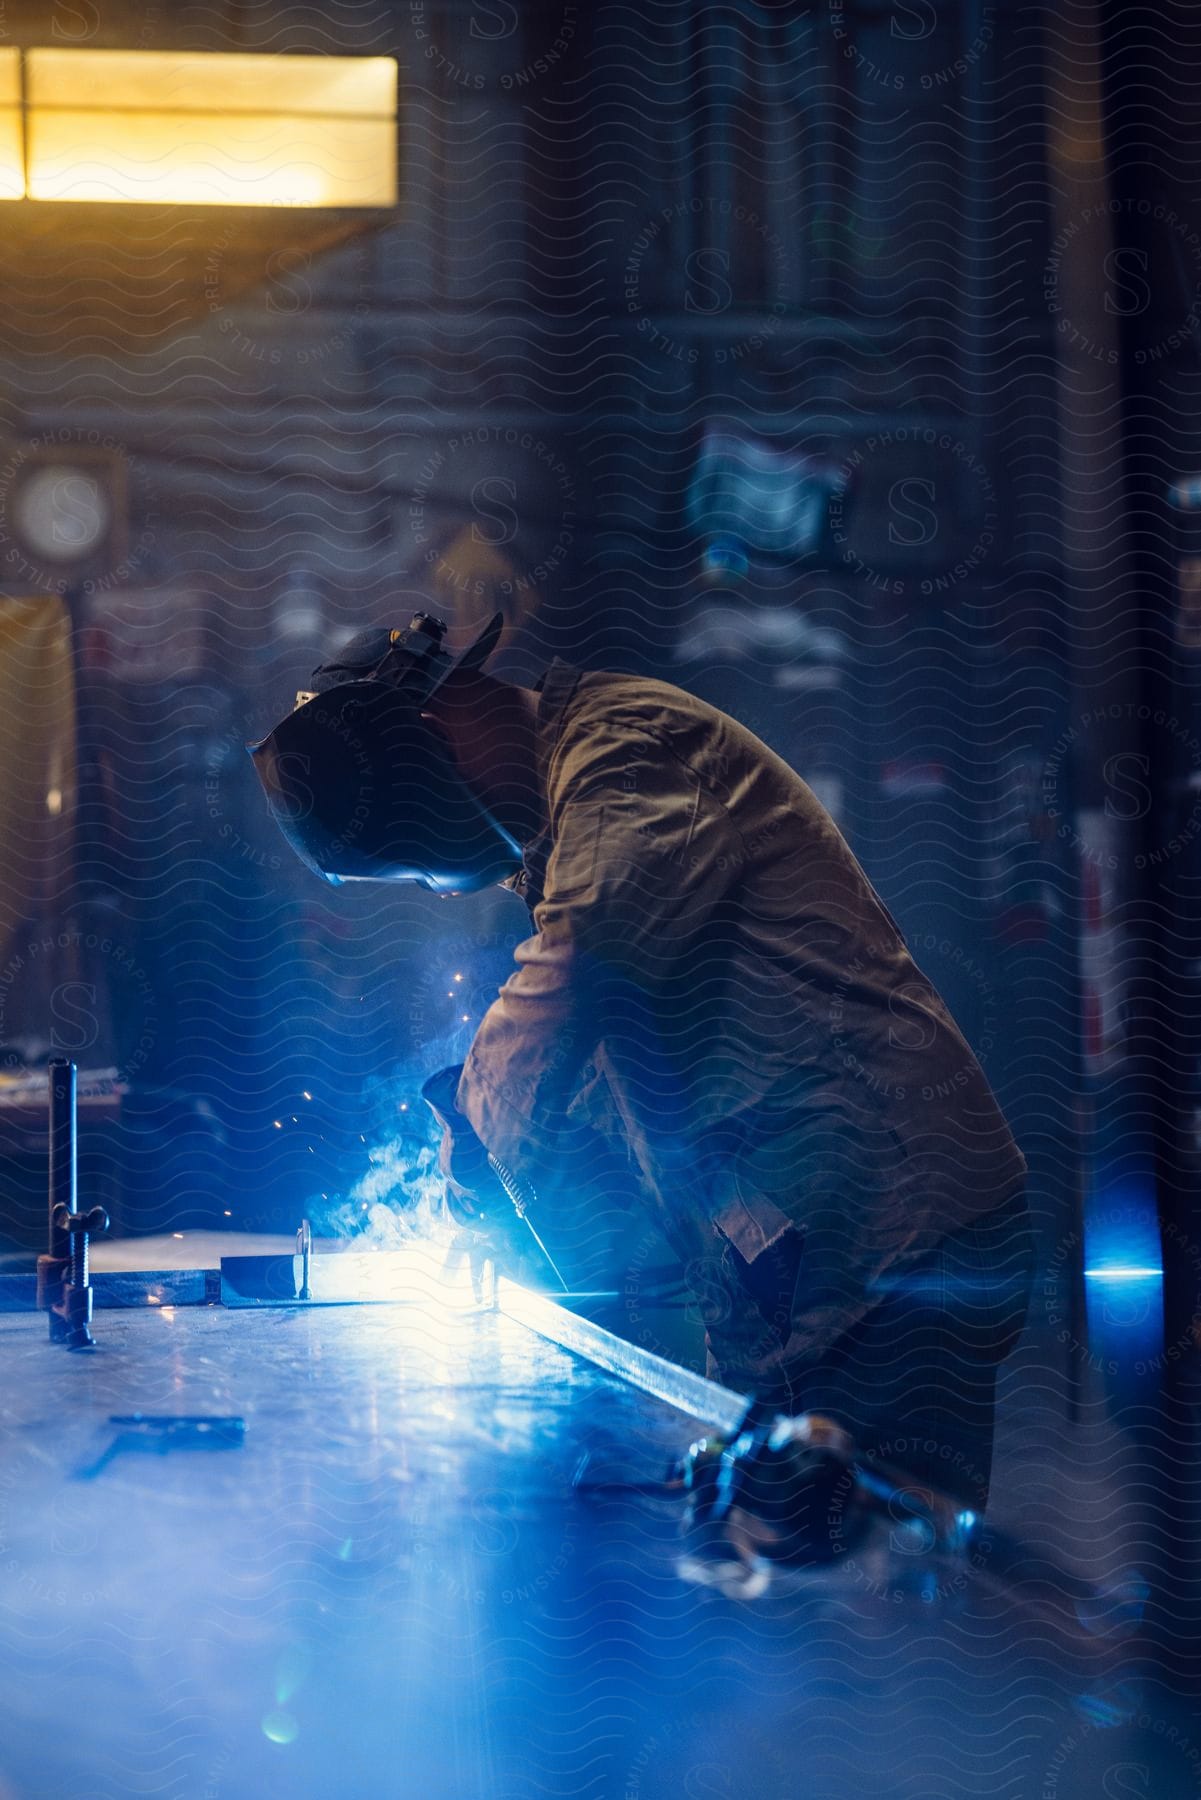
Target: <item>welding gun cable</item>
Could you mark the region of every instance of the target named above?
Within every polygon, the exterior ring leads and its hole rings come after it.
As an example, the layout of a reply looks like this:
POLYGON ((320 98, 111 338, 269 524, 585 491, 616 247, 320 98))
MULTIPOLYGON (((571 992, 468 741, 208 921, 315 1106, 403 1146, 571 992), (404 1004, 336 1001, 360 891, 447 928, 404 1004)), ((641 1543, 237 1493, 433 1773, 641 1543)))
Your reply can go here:
POLYGON ((567 1283, 528 1215, 528 1205, 536 1198, 530 1184, 517 1176, 494 1154, 488 1153, 488 1164, 510 1200, 518 1217, 525 1223, 539 1250, 554 1274, 565 1294, 571 1291, 567 1283))

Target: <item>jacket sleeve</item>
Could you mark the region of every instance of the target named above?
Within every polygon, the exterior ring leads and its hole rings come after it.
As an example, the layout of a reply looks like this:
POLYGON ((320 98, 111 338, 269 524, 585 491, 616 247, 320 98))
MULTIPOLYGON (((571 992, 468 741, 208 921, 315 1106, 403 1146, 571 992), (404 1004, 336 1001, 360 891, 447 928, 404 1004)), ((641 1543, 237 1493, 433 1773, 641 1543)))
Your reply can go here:
POLYGON ((456 1101, 489 1151, 515 1166, 551 1156, 569 1103, 601 1036, 603 1017, 625 991, 647 996, 669 977, 674 955, 704 924, 738 878, 737 840, 725 809, 666 745, 649 737, 615 730, 579 756, 568 778, 551 781, 550 826, 552 843, 542 900, 534 911, 536 934, 515 950, 516 969, 483 1019, 465 1064, 456 1101))

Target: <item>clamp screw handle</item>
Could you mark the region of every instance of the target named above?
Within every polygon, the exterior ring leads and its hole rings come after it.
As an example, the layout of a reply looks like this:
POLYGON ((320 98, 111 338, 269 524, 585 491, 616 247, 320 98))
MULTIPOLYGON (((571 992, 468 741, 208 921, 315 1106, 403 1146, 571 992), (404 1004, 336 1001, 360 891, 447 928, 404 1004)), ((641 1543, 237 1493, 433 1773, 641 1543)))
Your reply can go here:
POLYGON ((102 1206, 94 1206, 88 1213, 72 1212, 62 1202, 54 1208, 53 1221, 56 1228, 72 1234, 83 1233, 94 1235, 107 1230, 109 1223, 109 1216, 102 1206))

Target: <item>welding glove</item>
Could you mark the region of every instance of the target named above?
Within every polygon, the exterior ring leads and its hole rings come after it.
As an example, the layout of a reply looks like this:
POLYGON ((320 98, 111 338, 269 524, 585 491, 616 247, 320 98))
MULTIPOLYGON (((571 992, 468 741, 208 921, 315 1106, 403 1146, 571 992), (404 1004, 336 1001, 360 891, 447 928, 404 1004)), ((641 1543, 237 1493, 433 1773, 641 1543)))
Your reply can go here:
POLYGON ((462 1064, 444 1068, 428 1078, 420 1092, 444 1131, 439 1156, 439 1168, 447 1182, 449 1210, 458 1223, 477 1222, 488 1205, 504 1195, 488 1163, 487 1151, 465 1116, 458 1109, 455 1098, 462 1072, 462 1064))

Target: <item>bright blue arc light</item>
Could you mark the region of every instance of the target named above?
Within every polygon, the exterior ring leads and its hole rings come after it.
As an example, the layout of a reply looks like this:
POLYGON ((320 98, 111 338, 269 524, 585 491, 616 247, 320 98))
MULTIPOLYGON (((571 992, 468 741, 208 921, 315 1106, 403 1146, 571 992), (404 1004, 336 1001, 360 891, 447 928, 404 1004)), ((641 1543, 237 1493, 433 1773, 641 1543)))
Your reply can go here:
POLYGON ((1160 1267, 1116 1266, 1085 1269, 1086 1279, 1097 1281, 1115 1282, 1151 1279, 1162 1279, 1163 1271, 1160 1267))

